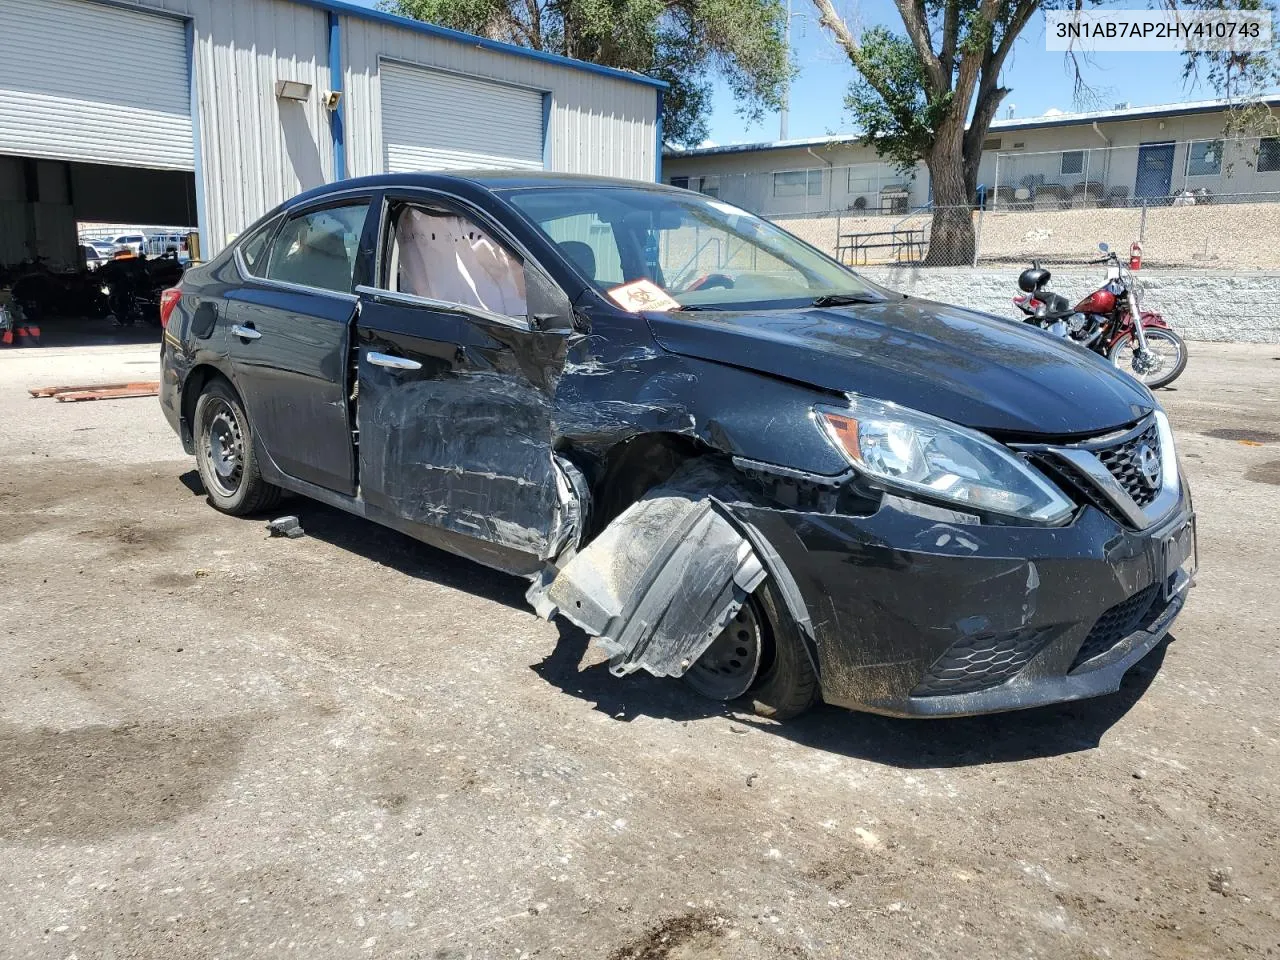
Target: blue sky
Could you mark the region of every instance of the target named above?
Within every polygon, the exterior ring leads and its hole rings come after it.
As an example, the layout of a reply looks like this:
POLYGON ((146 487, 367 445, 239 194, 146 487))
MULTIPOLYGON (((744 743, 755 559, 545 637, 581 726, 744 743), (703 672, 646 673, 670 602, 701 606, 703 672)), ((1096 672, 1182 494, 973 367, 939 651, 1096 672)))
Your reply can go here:
MULTIPOLYGON (((1216 93, 1205 85, 1189 89, 1181 79, 1182 57, 1177 53, 1157 52, 1096 54, 1085 66, 1088 80, 1099 92, 1098 104, 1074 104, 1072 79, 1062 54, 1045 51, 1044 20, 1040 13, 1025 30, 1006 65, 1004 84, 1012 89, 999 116, 1005 116, 1011 104, 1017 117, 1039 116, 1052 109, 1067 110, 1106 107, 1125 100, 1136 106, 1212 98, 1216 93)), ((792 0, 794 13, 792 42, 795 58, 802 70, 792 86, 789 137, 802 138, 849 131, 853 125, 842 104, 854 72, 846 57, 817 24, 816 11, 810 0, 792 0)), ((724 144, 778 139, 779 127, 778 114, 767 115, 760 123, 748 124, 737 114, 733 99, 723 84, 718 84, 708 129, 711 142, 724 144)), ((897 28, 901 24, 891 0, 863 0, 857 5, 863 28, 881 23, 897 28)), ((856 6, 849 2, 836 4, 847 16, 856 6)), ((362 5, 374 7, 377 0, 353 0, 362 5)))

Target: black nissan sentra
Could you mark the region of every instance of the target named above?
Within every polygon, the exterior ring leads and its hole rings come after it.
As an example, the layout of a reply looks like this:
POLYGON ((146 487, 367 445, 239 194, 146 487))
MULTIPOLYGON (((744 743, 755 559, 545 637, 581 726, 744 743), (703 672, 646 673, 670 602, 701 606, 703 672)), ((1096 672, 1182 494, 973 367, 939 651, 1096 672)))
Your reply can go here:
POLYGON ((773 225, 717 199, 663 186, 584 177, 486 172, 351 179, 304 194, 271 212, 164 298, 162 407, 197 466, 213 506, 232 515, 265 512, 288 490, 374 520, 466 558, 530 580, 529 603, 543 617, 562 616, 598 639, 618 676, 640 669, 683 678, 696 692, 783 719, 821 700, 848 707, 917 718, 1000 711, 1106 694, 1171 628, 1196 568, 1194 512, 1167 418, 1149 391, 1093 354, 1022 324, 894 293, 869 282, 773 225))

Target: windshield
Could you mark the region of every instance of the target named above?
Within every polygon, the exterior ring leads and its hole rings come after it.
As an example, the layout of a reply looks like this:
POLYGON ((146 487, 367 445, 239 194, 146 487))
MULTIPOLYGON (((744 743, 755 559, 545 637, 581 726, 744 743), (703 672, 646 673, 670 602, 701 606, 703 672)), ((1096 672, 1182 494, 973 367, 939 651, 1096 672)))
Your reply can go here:
POLYGON ((541 188, 513 192, 506 197, 547 236, 596 287, 606 294, 625 284, 648 280, 682 307, 734 308, 746 304, 794 305, 825 297, 883 298, 884 292, 779 228, 743 210, 700 194, 621 186, 541 188))

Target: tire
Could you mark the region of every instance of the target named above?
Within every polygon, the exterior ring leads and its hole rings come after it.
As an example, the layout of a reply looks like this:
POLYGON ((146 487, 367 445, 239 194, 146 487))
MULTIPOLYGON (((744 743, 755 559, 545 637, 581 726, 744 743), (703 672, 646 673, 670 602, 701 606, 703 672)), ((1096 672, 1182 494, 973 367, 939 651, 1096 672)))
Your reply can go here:
POLYGON ((1148 342, 1155 341, 1160 345, 1155 351, 1165 356, 1170 348, 1177 352, 1174 361, 1147 375, 1140 375, 1132 369, 1131 361, 1133 352, 1131 347, 1132 333, 1124 334, 1109 350, 1108 357, 1114 365, 1138 379, 1152 390, 1169 385, 1181 375, 1187 365, 1188 355, 1185 341, 1174 331, 1160 327, 1144 327, 1143 332, 1148 342))
POLYGON ((756 714, 781 721, 797 717, 820 700, 820 685, 799 629, 777 596, 771 580, 766 580, 748 600, 738 615, 685 675, 685 682, 702 695, 721 701, 744 700, 756 714), (754 633, 754 644, 747 636, 754 633), (745 649, 750 654, 739 656, 745 649))
POLYGON ((263 480, 259 470, 249 422, 240 399, 228 381, 216 377, 208 383, 197 401, 194 416, 194 428, 197 466, 203 484, 213 506, 221 512, 237 516, 253 514, 275 506, 282 494, 282 489, 263 480))

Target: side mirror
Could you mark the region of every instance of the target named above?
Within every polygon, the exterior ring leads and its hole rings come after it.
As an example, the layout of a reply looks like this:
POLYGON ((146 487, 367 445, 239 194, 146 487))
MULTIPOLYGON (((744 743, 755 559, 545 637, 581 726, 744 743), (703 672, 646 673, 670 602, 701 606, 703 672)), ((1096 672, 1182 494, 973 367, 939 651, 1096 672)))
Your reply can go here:
POLYGON ((1108 253, 1110 249, 1108 244, 1104 242, 1100 242, 1098 246, 1099 251, 1103 253, 1108 253))
POLYGON ((526 299, 528 314, 534 330, 550 333, 572 333, 575 329, 572 306, 564 292, 551 280, 538 270, 526 267, 526 299))

